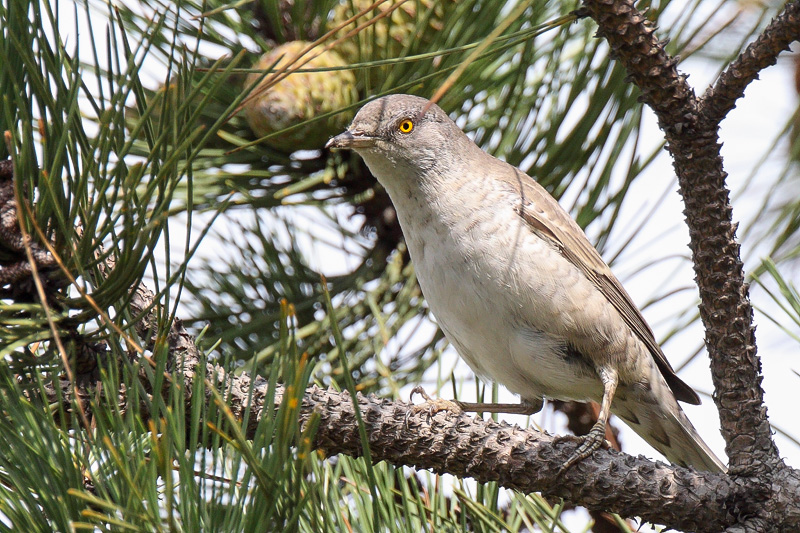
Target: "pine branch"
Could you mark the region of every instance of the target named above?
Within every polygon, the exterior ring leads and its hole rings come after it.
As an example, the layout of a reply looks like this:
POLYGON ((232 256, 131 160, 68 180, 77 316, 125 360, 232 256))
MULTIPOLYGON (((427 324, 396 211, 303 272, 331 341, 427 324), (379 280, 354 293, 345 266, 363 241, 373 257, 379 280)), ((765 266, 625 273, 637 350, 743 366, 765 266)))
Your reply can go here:
POLYGON ((774 18, 756 40, 747 47, 743 53, 722 72, 714 85, 707 90, 700 103, 700 110, 707 122, 718 124, 735 106, 735 101, 743 96, 746 88, 751 82, 757 79, 760 71, 775 64, 780 53, 789 50, 789 45, 800 37, 800 2, 795 0, 786 4, 782 12, 774 18))
MULTIPOLYGON (((5 260, 0 263, 0 287, 7 285, 12 286, 22 280, 31 276, 32 268, 25 255, 25 243, 19 227, 19 222, 14 188, 13 171, 13 163, 11 159, 0 161, 0 251, 5 260)), ((45 268, 54 266, 55 262, 50 254, 35 242, 29 243, 32 255, 39 268, 45 268)))
POLYGON ((726 72, 705 100, 698 100, 683 74, 677 70, 678 59, 667 55, 663 43, 656 40, 654 27, 633 5, 632 0, 585 0, 584 5, 599 27, 598 35, 605 38, 629 74, 629 78, 642 92, 641 100, 654 110, 668 143, 686 207, 686 215, 701 301, 700 312, 706 331, 706 343, 711 359, 712 374, 716 390, 715 400, 720 411, 722 429, 732 474, 752 474, 759 470, 771 471, 781 463, 772 438, 761 387, 760 362, 757 356, 751 305, 742 267, 725 177, 717 132, 720 120, 759 70, 774 62, 774 56, 797 36, 797 1, 787 4, 785 12, 774 20, 767 30, 726 72), (701 111, 707 101, 709 111, 705 116, 701 111), (738 77, 737 69, 745 73, 738 77))
MULTIPOLYGON (((432 417, 414 412, 409 404, 359 394, 358 399, 370 439, 370 448, 374 461, 384 460, 396 465, 408 465, 463 477, 472 477, 480 482, 497 481, 501 486, 525 493, 540 492, 545 496, 559 497, 593 510, 608 510, 690 531, 716 531, 735 522, 736 517, 728 514, 721 502, 738 500, 735 484, 725 475, 701 473, 611 451, 600 451, 559 477, 558 471, 576 447, 573 437, 554 437, 539 431, 447 412, 440 412, 432 417)), ((318 447, 330 454, 360 455, 361 449, 351 400, 348 394, 312 387, 307 392, 302 411, 305 418, 315 410, 321 417, 315 441, 318 447)))

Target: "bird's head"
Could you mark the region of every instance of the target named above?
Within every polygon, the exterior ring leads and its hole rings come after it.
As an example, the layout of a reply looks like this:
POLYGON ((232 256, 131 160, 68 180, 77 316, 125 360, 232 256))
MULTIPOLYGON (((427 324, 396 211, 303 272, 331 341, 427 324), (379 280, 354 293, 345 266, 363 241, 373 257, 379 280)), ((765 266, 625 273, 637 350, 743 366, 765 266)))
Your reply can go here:
POLYGON ((424 98, 408 95, 391 95, 374 100, 362 107, 346 131, 330 139, 326 148, 352 149, 362 157, 379 180, 389 173, 395 174, 405 168, 423 172, 443 163, 454 143, 471 142, 441 108, 424 98))

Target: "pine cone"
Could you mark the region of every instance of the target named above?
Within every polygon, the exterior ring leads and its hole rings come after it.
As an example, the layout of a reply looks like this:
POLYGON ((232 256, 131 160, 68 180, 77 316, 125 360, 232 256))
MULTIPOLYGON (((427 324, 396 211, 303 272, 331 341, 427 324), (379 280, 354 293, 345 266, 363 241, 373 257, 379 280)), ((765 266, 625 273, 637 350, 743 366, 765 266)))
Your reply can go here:
MULTIPOLYGON (((248 124, 257 137, 262 137, 301 123, 326 113, 338 110, 353 104, 357 99, 355 75, 349 70, 292 73, 246 104, 244 110, 248 124)), ((320 149, 328 138, 344 129, 352 119, 352 111, 338 113, 326 118, 269 138, 264 141, 270 147, 287 153, 302 149, 320 149)), ((273 69, 277 69, 294 61, 309 43, 302 41, 293 41, 282 45, 263 55, 252 68, 268 69, 277 61, 273 69)), ((340 67, 347 64, 338 53, 329 49, 304 65, 302 69, 340 67)), ((258 80, 262 73, 251 73, 247 78, 246 85, 250 86, 258 80)), ((273 79, 275 74, 267 74, 253 93, 273 79)), ((308 52, 303 58, 319 53, 317 49, 308 52)))

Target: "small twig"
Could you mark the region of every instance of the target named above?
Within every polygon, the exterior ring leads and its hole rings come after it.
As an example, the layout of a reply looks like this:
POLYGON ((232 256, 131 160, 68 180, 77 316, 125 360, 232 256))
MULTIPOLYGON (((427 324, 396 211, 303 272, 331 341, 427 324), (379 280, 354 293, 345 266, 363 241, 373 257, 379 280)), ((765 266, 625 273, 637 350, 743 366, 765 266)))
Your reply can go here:
POLYGON ((700 103, 700 111, 708 121, 719 124, 735 106, 735 101, 744 95, 745 88, 757 78, 760 71, 776 63, 777 57, 781 52, 789 50, 789 45, 800 38, 800 0, 794 0, 786 3, 782 12, 776 16, 754 42, 747 46, 744 52, 721 73, 713 86, 707 90, 700 103))

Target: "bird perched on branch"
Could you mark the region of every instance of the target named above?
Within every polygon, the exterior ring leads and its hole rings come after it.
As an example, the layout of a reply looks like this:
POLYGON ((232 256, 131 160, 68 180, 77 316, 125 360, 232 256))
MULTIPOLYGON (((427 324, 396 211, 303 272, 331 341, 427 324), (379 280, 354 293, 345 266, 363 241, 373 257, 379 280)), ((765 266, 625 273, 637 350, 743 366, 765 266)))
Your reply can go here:
POLYGON ((356 150, 389 195, 395 207, 422 291, 442 331, 477 375, 498 382, 521 397, 522 404, 510 406, 460 404, 471 410, 532 413, 541 409, 543 398, 600 402, 599 420, 563 467, 567 468, 602 446, 608 417, 612 411, 673 463, 710 471, 725 471, 725 467, 698 435, 677 401, 700 404, 699 396, 675 374, 636 305, 579 227, 550 194, 524 172, 484 152, 435 104, 414 95, 391 95, 370 102, 361 109, 345 132, 331 139, 326 147, 356 150))

